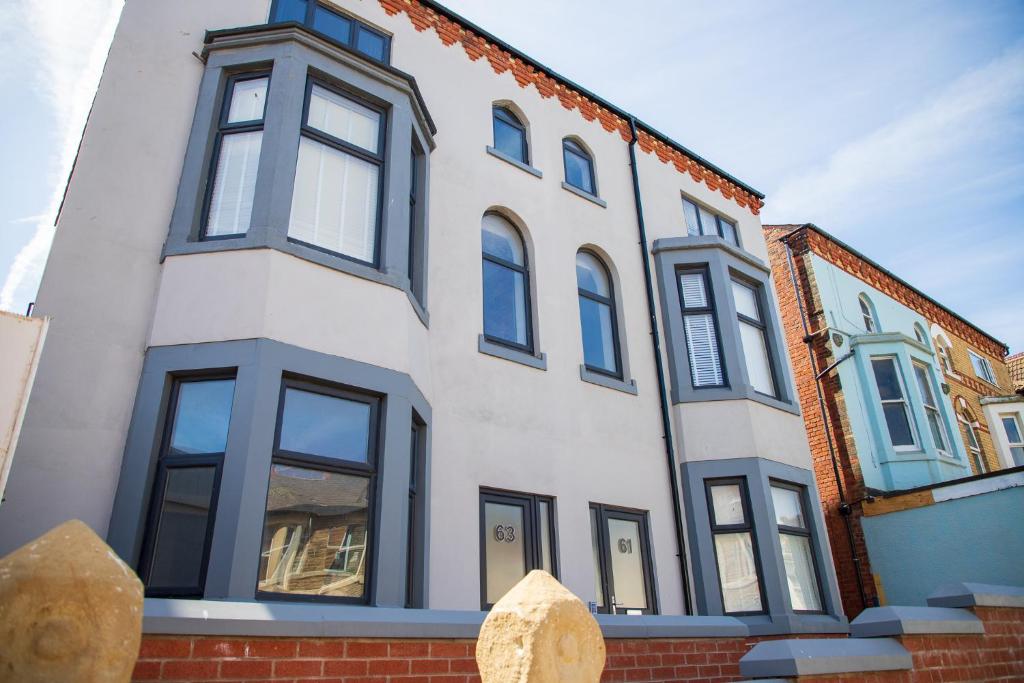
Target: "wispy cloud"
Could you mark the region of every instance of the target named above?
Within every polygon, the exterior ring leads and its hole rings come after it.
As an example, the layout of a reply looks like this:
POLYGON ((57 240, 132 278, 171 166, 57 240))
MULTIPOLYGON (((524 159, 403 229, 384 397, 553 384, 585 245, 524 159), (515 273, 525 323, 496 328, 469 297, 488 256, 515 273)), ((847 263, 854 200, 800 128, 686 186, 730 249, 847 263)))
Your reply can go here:
MULTIPOLYGON (((914 201, 914 196, 905 192, 908 186, 921 186, 944 169, 957 169, 962 153, 973 145, 1001 137, 1007 140, 1019 139, 1021 120, 1013 112, 1024 104, 1024 42, 1019 42, 1004 54, 980 68, 960 76, 934 97, 900 118, 841 147, 831 155, 823 166, 800 173, 783 180, 765 208, 766 220, 813 220, 825 224, 839 222, 843 216, 856 215, 860 218, 880 207, 914 201)), ((917 198, 923 203, 929 200, 920 194, 917 198)))
POLYGON ((14 64, 47 98, 56 127, 57 155, 50 165, 51 171, 45 182, 54 189, 46 210, 35 219, 36 227, 33 236, 17 255, 0 290, 0 309, 11 309, 19 291, 36 289, 54 233, 53 223, 63 194, 63 185, 69 173, 121 8, 124 0, 77 0, 73 2, 37 2, 33 0, 16 0, 4 8, 0 19, 9 30, 4 31, 2 60, 14 64), (10 27, 23 27, 28 30, 14 31, 10 27), (24 59, 25 54, 34 55, 32 60, 24 59))

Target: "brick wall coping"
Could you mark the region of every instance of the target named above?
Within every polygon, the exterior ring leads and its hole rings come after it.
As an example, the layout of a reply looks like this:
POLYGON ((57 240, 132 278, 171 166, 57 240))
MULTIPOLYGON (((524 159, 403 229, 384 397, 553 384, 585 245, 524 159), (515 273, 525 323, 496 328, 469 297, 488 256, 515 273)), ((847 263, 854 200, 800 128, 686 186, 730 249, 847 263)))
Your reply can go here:
MULTIPOLYGON (((868 492, 874 499, 863 503, 864 516, 873 516, 922 507, 938 503, 1024 486, 1024 466, 1019 466, 1014 468, 994 471, 968 477, 936 483, 910 489, 886 492, 868 488, 868 492)), ((944 606, 963 606, 961 605, 940 605, 944 606)))
MULTIPOLYGON (((480 611, 413 609, 308 603, 279 603, 147 598, 144 604, 143 633, 153 635, 202 635, 280 637, 444 638, 476 638, 487 613, 480 611)), ((596 615, 605 638, 744 638, 751 634, 748 626, 738 619, 730 617, 668 615, 596 615)))
POLYGON ((983 634, 985 631, 983 622, 969 610, 949 607, 886 606, 866 609, 851 624, 851 636, 861 638, 907 635, 950 634, 983 634))
POLYGON ((998 396, 990 396, 980 397, 980 405, 1001 404, 1007 404, 1024 403, 1024 397, 1019 394, 1012 394, 1014 395, 998 396))
POLYGON ((927 600, 929 605, 935 607, 999 607, 1024 608, 1024 587, 964 582, 942 586, 929 596, 927 600))
POLYGON ((755 645, 739 662, 741 675, 757 678, 772 677, 829 675, 847 673, 911 670, 912 666, 912 655, 897 641, 890 638, 857 639, 827 638, 764 641, 755 645))
POLYGON ((837 634, 848 634, 850 629, 848 621, 845 616, 835 616, 823 614, 775 614, 773 615, 757 615, 740 618, 748 626, 750 636, 780 635, 837 634))

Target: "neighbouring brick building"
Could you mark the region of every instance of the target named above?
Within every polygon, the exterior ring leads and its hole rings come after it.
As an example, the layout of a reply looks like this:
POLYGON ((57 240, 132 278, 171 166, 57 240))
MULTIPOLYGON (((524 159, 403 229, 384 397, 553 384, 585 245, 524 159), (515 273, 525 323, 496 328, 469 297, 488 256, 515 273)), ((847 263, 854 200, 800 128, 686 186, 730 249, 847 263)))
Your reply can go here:
POLYGON ((1011 355, 1006 358, 1006 363, 1010 373, 1011 382, 1014 388, 1018 393, 1024 390, 1024 352, 1021 352, 1011 355))
POLYGON ((914 489, 1024 464, 1014 446, 1024 401, 1013 390, 1005 360, 1008 349, 1002 343, 813 224, 764 225, 788 346, 792 359, 846 612, 851 616, 886 598, 879 590, 860 521, 865 497, 914 489))

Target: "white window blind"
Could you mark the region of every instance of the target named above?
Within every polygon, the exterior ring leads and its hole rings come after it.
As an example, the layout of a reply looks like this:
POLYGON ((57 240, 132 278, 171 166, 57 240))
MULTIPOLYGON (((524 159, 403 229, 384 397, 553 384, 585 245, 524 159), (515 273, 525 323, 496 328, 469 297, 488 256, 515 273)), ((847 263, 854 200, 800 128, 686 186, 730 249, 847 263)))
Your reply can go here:
POLYGON ((262 138, 262 130, 225 135, 222 139, 214 177, 206 234, 212 236, 243 234, 247 232, 250 223, 262 138))
POLYGON ((692 384, 695 387, 720 386, 724 384, 724 374, 721 362, 716 328, 708 294, 704 271, 690 271, 681 273, 679 277, 683 314, 683 321, 691 372, 692 384))

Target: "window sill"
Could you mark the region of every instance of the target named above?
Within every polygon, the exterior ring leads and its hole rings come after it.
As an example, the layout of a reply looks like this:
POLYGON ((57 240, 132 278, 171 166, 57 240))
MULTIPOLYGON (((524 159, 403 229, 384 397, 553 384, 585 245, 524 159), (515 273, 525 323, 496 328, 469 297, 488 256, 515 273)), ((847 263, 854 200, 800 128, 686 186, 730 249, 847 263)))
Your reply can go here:
POLYGON ((486 148, 487 153, 515 167, 539 178, 543 177, 541 171, 510 156, 488 145, 486 148))
POLYGON ((798 404, 775 398, 755 391, 752 387, 735 388, 723 387, 694 389, 690 388, 682 391, 673 388, 673 403, 678 404, 711 401, 736 400, 749 400, 763 404, 773 408, 798 415, 801 414, 798 404))
POLYGON ((582 381, 636 396, 638 393, 635 380, 633 379, 626 381, 589 370, 586 366, 581 364, 580 367, 580 377, 582 381))
POLYGON ((607 208, 607 203, 599 197, 576 187, 563 181, 562 184, 562 188, 603 208, 607 208))
POLYGON ((547 366, 545 353, 534 354, 513 348, 487 340, 482 333, 478 338, 478 351, 481 353, 513 362, 519 363, 537 369, 546 371, 547 366))

